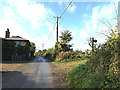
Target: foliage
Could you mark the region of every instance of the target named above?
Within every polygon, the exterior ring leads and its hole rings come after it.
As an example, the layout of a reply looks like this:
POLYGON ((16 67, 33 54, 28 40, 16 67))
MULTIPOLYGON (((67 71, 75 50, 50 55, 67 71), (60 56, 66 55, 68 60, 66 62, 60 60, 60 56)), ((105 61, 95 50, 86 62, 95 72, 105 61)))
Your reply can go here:
POLYGON ((69 62, 81 60, 85 60, 86 59, 87 60, 89 58, 87 54, 87 56, 84 55, 82 51, 76 51, 78 52, 74 51, 76 52, 72 51, 62 52, 64 51, 60 52, 59 52, 57 56, 56 54, 56 61, 54 62, 69 62))
POLYGON ((37 52, 35 52, 35 56, 39 56, 43 57, 44 51, 40 50, 37 52))
POLYGON ((108 69, 105 65, 105 67, 101 67, 98 65, 93 66, 93 64, 89 62, 85 63, 87 64, 81 64, 71 70, 68 75, 69 77, 68 76, 69 83, 69 87, 72 88, 120 88, 120 82, 115 79, 117 78, 118 80, 118 78, 114 76, 115 77, 111 77, 109 73, 108 74, 108 69))
POLYGON ((63 42, 67 43, 72 40, 72 36, 70 31, 67 30, 61 33, 62 35, 58 37, 61 39, 61 41, 65 41, 63 42))
POLYGON ((35 52, 36 48, 35 43, 31 42, 30 43, 30 47, 31 55, 33 56, 35 52))
POLYGON ((11 59, 11 55, 14 55, 16 49, 15 44, 14 42, 6 41, 8 42, 4 41, 2 43, 3 48, 2 46, 2 54, 3 60, 9 60, 10 57, 11 59))
POLYGON ((77 61, 84 60, 89 60, 89 58, 87 57, 81 57, 81 58, 69 59, 59 60, 55 60, 56 63, 64 63, 77 61))
POLYGON ((114 39, 112 38, 108 40, 105 44, 99 45, 98 49, 97 47, 96 50, 97 52, 90 56, 89 60, 86 64, 77 66, 77 67, 72 69, 72 70, 69 74, 69 86, 73 88, 120 88, 120 81, 119 76, 120 78, 120 72, 119 74, 120 67, 119 67, 120 65, 119 60, 120 60, 119 58, 118 60, 119 54, 117 58, 116 53, 120 53, 118 52, 120 45, 120 44, 117 43, 120 43, 119 39, 120 40, 119 35, 118 38, 114 39), (116 41, 118 46, 119 44, 119 46, 116 50, 116 41))
POLYGON ((86 64, 82 65, 80 65, 72 69, 69 73, 69 86, 73 88, 120 88, 120 34, 116 33, 116 30, 112 30, 112 28, 110 34, 108 41, 104 44, 100 45, 96 48, 96 52, 91 55, 88 62, 86 64))
POLYGON ((17 45, 16 44, 14 41, 5 41, 4 39, 2 45, 3 43, 2 47, 3 46, 2 50, 3 48, 2 52, 3 50, 2 54, 3 52, 3 60, 10 60, 11 58, 11 56, 18 55, 26 55, 26 59, 27 58, 29 57, 29 53, 32 52, 32 57, 35 51, 35 44, 33 43, 31 43, 31 47, 29 43, 25 43, 27 44, 25 46, 17 45))
POLYGON ((30 47, 29 43, 25 43, 27 44, 24 46, 17 45, 15 48, 15 52, 13 52, 18 54, 16 55, 26 55, 27 59, 29 56, 30 51, 30 47))
POLYGON ((55 43, 55 46, 54 47, 47 50, 42 50, 44 51, 39 50, 39 51, 35 53, 35 55, 39 55, 49 59, 49 60, 54 61, 56 58, 57 57, 58 59, 59 55, 57 55, 61 52, 63 52, 74 51, 71 49, 72 45, 68 44, 72 39, 71 32, 67 31, 64 31, 64 33, 63 31, 61 36, 59 36, 60 40, 60 43, 59 41, 55 43))
POLYGON ((60 51, 56 57, 56 60, 60 60, 69 59, 73 59, 75 57, 74 52, 64 52, 62 51, 61 53, 60 51))
POLYGON ((54 61, 54 60, 56 56, 56 54, 52 48, 48 49, 43 55, 44 57, 52 61, 54 61))
POLYGON ((66 30, 67 31, 62 32, 62 34, 63 35, 59 36, 60 40, 60 42, 56 42, 56 43, 53 49, 55 50, 53 51, 61 52, 62 51, 66 52, 67 51, 71 51, 72 49, 71 50, 72 45, 68 44, 72 39, 72 37, 71 32, 66 30))

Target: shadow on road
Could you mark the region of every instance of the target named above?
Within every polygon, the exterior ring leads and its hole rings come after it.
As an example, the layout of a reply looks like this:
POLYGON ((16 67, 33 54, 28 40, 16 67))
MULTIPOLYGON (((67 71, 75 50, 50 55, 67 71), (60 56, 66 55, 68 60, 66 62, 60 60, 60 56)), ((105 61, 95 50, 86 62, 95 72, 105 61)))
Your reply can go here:
POLYGON ((27 79, 30 77, 25 75, 21 72, 17 71, 9 71, 7 72, 2 73, 2 87, 3 89, 8 88, 36 88, 40 86, 39 82, 35 82, 34 80, 27 79))

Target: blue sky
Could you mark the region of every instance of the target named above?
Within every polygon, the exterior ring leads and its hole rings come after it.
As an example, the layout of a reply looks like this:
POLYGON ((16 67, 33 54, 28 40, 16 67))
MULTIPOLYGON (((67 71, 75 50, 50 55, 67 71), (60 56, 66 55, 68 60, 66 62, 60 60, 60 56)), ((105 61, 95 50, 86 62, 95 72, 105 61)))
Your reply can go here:
MULTIPOLYGON (((43 43, 45 44, 44 48, 48 49, 54 46, 56 39, 56 28, 54 29, 50 39, 49 36, 56 22, 56 18, 52 17, 55 16, 60 16, 65 9, 69 3, 70 2, 64 2, 60 1, 54 2, 41 2, 38 0, 1 0, 0 3, 0 37, 5 37, 5 32, 7 28, 9 28, 11 33, 9 34, 12 36, 14 35, 23 37, 28 39, 36 44, 37 48, 38 49, 42 49, 42 45, 43 43)), ((72 32, 73 40, 69 43, 73 44, 73 49, 76 50, 83 50, 90 49, 89 45, 88 44, 88 40, 90 37, 94 37, 98 40, 98 44, 100 43, 104 43, 106 38, 105 36, 101 35, 100 36, 100 32, 106 32, 107 28, 99 22, 97 17, 104 19, 105 21, 109 20, 113 26, 112 28, 114 28, 114 27, 116 20, 112 18, 116 18, 115 13, 115 8, 113 2, 74 2, 73 6, 69 9, 66 12, 63 16, 59 21, 59 35, 61 35, 61 32, 65 30, 69 30, 72 32)), ((115 4, 117 9, 117 1, 115 4)))

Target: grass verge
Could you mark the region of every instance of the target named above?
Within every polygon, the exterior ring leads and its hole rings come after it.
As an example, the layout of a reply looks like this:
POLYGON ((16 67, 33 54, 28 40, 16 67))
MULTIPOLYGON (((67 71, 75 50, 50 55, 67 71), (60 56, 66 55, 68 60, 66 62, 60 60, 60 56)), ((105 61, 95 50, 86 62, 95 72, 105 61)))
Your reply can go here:
POLYGON ((107 74, 106 70, 100 70, 100 68, 95 70, 94 72, 90 72, 90 68, 88 68, 86 63, 83 63, 73 68, 68 74, 68 84, 69 88, 119 88, 120 86, 119 87, 120 82, 115 82, 111 77, 110 79, 108 74, 107 74))

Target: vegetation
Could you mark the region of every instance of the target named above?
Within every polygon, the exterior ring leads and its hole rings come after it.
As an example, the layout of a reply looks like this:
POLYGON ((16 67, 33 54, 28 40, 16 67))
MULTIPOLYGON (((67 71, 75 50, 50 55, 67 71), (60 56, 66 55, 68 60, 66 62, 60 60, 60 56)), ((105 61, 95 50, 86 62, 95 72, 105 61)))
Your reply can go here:
POLYGON ((31 42, 30 43, 31 46, 30 47, 31 54, 33 57, 36 49, 35 43, 31 42))
MULTIPOLYGON (((88 61, 84 64, 78 66, 74 68, 70 71, 68 75, 69 81, 69 87, 74 88, 120 88, 120 34, 118 32, 118 22, 114 30, 110 28, 110 36, 108 37, 108 41, 104 44, 100 45, 96 48, 93 48, 97 50, 90 56, 89 61, 88 61)), ((107 24, 103 23, 104 24, 106 25, 107 24)), ((108 27, 110 26, 106 26, 108 27)))
POLYGON ((119 71, 120 67, 119 68, 120 64, 120 63, 117 62, 120 60, 120 59, 116 60, 115 57, 115 45, 114 47, 115 43, 117 42, 115 42, 112 44, 111 44, 111 40, 109 40, 109 41, 102 45, 101 47, 97 48, 98 50, 95 54, 91 55, 89 59, 90 59, 86 64, 80 65, 74 68, 69 74, 69 86, 73 88, 120 88, 120 78, 119 80, 120 75, 119 71), (113 45, 114 46, 110 46, 112 45, 113 45))
POLYGON ((42 51, 40 50, 34 54, 37 55, 42 56, 49 59, 49 60, 53 61, 57 58, 56 57, 58 58, 59 54, 63 52, 66 53, 68 51, 74 51, 70 48, 73 46, 68 43, 72 40, 71 32, 67 30, 61 33, 63 34, 60 36, 59 35, 60 41, 61 42, 56 42, 54 47, 49 49, 45 51, 44 50, 42 51))
POLYGON ((3 41, 2 44, 3 48, 2 46, 2 56, 3 60, 9 60, 10 57, 11 59, 11 55, 13 55, 15 51, 15 43, 13 42, 7 41, 9 42, 3 41))
POLYGON ((3 60, 10 60, 12 56, 17 55, 26 55, 27 60, 29 57, 29 55, 30 51, 33 57, 35 51, 35 47, 36 48, 34 43, 32 41, 30 44, 28 43, 27 42, 25 46, 18 45, 17 46, 15 42, 9 41, 3 41, 2 45, 3 43, 2 47, 3 45, 2 56, 3 54, 2 58, 3 56, 3 60))
POLYGON ((87 55, 88 57, 88 54, 86 53, 81 52, 83 51, 76 50, 78 51, 73 51, 72 49, 72 45, 68 43, 72 40, 72 36, 70 31, 66 30, 67 31, 62 32, 61 36, 59 36, 60 40, 60 42, 56 42, 54 47, 52 48, 47 49, 49 50, 44 50, 42 51, 40 50, 34 54, 37 55, 38 55, 46 58, 52 61, 59 62, 68 62, 81 60, 86 59, 88 59, 87 55))
POLYGON ((108 26, 110 23, 109 24, 105 24, 101 19, 100 21, 110 29, 109 34, 109 36, 102 33, 104 35, 108 37, 108 39, 104 44, 96 45, 97 40, 94 39, 94 37, 90 38, 89 46, 90 45, 92 49, 92 50, 88 55, 88 49, 86 52, 78 51, 74 51, 71 49, 72 45, 67 44, 72 40, 71 33, 68 31, 62 32, 62 36, 59 37, 61 38, 60 42, 56 42, 54 48, 49 49, 42 55, 45 57, 53 61, 55 60, 57 62, 68 62, 80 60, 84 59, 88 59, 86 63, 79 65, 71 70, 68 74, 69 86, 71 88, 120 88, 120 35, 118 30, 118 26, 119 24, 117 19, 117 25, 116 25, 114 30, 108 26))
POLYGON ((90 56, 89 60, 86 64, 80 65, 72 69, 70 73, 69 71, 69 86, 72 88, 120 88, 120 78, 119 80, 120 75, 119 71, 120 67, 119 68, 120 64, 120 62, 118 65, 118 61, 115 60, 114 49, 114 47, 110 46, 111 42, 110 41, 106 42, 106 44, 102 45, 98 51, 94 54, 91 56, 90 56))

